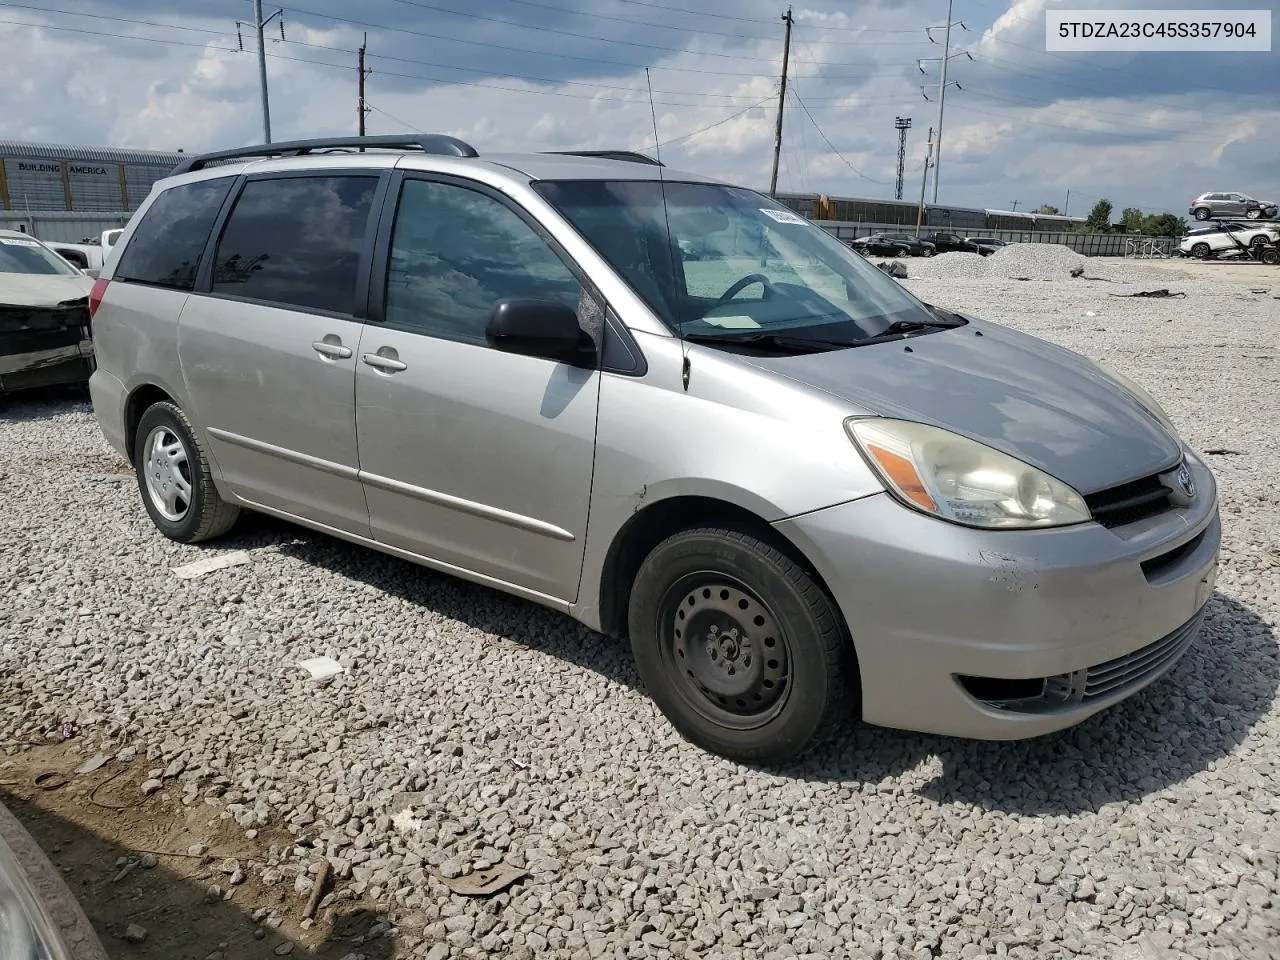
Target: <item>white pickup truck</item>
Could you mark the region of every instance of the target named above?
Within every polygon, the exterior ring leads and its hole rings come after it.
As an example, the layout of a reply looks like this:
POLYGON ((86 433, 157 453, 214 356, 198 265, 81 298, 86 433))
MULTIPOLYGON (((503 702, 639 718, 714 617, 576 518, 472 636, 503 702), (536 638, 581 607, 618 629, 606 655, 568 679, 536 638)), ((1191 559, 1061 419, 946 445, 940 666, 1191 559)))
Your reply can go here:
POLYGON ((101 270, 113 247, 123 232, 123 228, 115 228, 102 232, 96 242, 81 241, 77 243, 46 241, 46 244, 66 260, 92 277, 96 277, 101 270))

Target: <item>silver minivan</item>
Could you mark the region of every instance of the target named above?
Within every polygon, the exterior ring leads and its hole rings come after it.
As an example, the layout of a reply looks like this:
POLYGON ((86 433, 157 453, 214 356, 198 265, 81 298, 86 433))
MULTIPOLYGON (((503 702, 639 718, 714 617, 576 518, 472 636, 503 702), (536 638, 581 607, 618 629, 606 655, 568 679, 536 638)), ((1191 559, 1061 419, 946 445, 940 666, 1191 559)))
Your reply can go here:
POLYGON ((694 744, 744 762, 772 763, 797 755, 847 712, 878 725, 987 739, 1032 737, 1077 723, 1164 675, 1194 640, 1214 587, 1221 531, 1214 478, 1147 392, 1079 355, 1018 332, 925 303, 812 223, 757 192, 674 171, 637 154, 479 154, 453 137, 420 136, 295 142, 194 157, 156 186, 113 252, 90 298, 98 364, 90 385, 97 417, 109 442, 135 465, 143 505, 163 535, 190 544, 227 532, 243 509, 263 512, 538 602, 630 644, 644 685, 669 720, 694 744))

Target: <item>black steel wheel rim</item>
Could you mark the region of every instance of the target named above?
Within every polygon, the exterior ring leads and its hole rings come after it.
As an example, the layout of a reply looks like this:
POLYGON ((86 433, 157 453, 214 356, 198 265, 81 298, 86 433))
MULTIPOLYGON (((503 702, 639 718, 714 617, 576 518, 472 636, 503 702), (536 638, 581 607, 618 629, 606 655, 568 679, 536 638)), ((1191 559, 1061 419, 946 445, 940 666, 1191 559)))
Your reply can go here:
POLYGON ((747 586, 731 576, 710 570, 682 577, 667 590, 659 611, 659 634, 663 661, 682 699, 706 719, 731 729, 748 730, 763 726, 780 713, 789 697, 791 657, 787 638, 772 610, 747 586))

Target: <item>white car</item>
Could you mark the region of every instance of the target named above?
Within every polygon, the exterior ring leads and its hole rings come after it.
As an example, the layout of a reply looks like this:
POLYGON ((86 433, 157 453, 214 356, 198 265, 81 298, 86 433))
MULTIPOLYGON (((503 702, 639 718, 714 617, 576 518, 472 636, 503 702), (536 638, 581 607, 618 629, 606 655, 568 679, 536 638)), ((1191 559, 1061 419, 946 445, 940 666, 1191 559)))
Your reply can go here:
POLYGON ((1213 259, 1224 255, 1238 255, 1244 252, 1243 248, 1263 248, 1280 242, 1280 226, 1247 226, 1231 223, 1223 223, 1212 227, 1194 228, 1181 242, 1178 249, 1180 255, 1200 259, 1213 259))

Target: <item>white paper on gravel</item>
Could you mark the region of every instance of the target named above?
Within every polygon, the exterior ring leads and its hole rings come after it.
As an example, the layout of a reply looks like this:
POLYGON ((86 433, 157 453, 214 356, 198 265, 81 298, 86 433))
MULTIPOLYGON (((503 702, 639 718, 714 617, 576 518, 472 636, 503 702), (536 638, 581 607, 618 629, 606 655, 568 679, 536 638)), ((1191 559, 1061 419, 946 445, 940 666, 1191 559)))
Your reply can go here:
POLYGON ((246 551, 233 551, 202 559, 185 565, 172 568, 172 573, 181 579, 194 579, 220 569, 248 563, 251 555, 246 551))
POLYGON ((322 656, 301 661, 297 664, 309 673, 313 679, 318 680, 328 679, 345 671, 342 665, 335 660, 327 656, 322 656))

